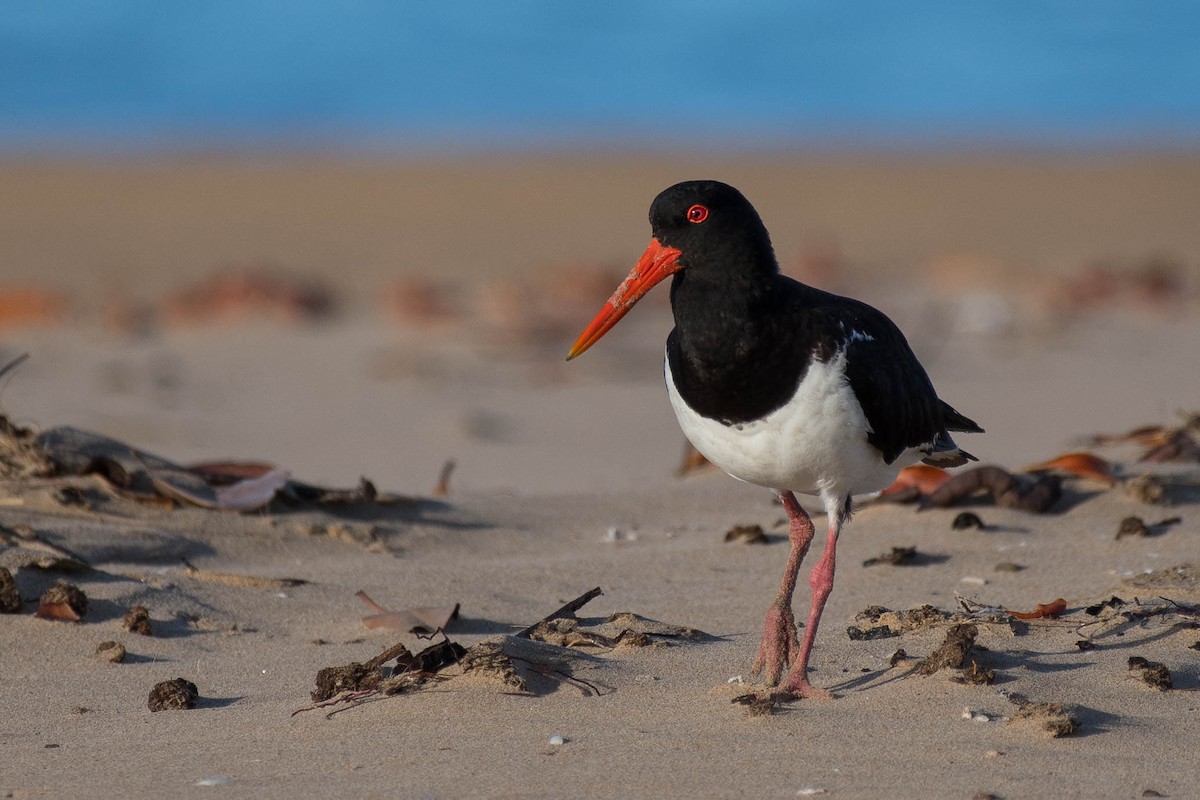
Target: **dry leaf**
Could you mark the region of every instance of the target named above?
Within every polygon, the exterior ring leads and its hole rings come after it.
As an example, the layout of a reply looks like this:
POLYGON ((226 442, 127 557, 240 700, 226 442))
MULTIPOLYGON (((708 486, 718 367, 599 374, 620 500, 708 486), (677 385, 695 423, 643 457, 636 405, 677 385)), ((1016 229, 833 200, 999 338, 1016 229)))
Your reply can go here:
POLYGON ((1018 619, 1029 620, 1056 617, 1060 615, 1066 610, 1067 606, 1066 600, 1062 598, 1058 598, 1051 602, 1046 604, 1038 604, 1033 612, 1022 612, 1006 611, 1011 616, 1018 619))

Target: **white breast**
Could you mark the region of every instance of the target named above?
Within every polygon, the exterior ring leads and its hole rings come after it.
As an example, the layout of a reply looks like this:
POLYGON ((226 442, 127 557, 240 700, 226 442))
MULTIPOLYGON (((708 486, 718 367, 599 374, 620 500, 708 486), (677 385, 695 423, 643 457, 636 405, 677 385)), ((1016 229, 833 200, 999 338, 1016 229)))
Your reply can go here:
POLYGON ((763 419, 729 426, 695 413, 680 397, 671 376, 669 362, 664 366, 669 396, 682 431, 702 455, 737 479, 766 487, 837 498, 880 490, 891 483, 900 469, 917 461, 921 455, 913 449, 904 453, 891 465, 885 464, 879 451, 868 443, 869 423, 845 376, 845 351, 826 363, 812 361, 791 400, 763 419))

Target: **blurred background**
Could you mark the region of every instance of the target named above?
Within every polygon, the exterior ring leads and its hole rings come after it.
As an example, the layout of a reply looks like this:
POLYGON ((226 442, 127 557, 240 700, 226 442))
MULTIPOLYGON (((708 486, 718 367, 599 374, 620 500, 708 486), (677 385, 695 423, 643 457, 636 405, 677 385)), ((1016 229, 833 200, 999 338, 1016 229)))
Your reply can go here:
MULTIPOLYGON (((262 446, 292 463, 331 457, 336 439, 289 442, 296 420, 360 419, 363 439, 389 418, 330 400, 328 367, 338 364, 338 381, 388 386, 372 403, 401 403, 420 393, 447 418, 422 432, 429 447, 474 452, 497 473, 476 485, 502 484, 505 460, 549 430, 570 437, 570 421, 523 420, 463 386, 606 385, 637 375, 652 381, 669 318, 663 291, 573 372, 560 363, 563 352, 645 245, 649 201, 666 185, 689 178, 716 177, 742 188, 768 222, 784 271, 822 287, 854 293, 897 317, 935 373, 946 341, 959 334, 1010 349, 1099 314, 1195 320, 1200 259, 1200 8, 1190 1, 967 4, 666 1, 640 5, 543 2, 424 4, 303 2, 111 3, 68 1, 6 6, 0 26, 0 355, 35 352, 2 399, 36 406, 47 419, 88 424, 188 455, 241 444, 243 433, 213 438, 213 415, 256 419, 262 446), (276 405, 267 411, 252 386, 268 374, 306 373, 311 380, 265 390, 276 405)), ((597 468, 572 477, 550 461, 538 486, 582 486, 605 478, 597 468)), ((412 475, 437 471, 423 460, 412 475)))
POLYGON ((0 23, 2 144, 9 153, 131 153, 243 147, 432 152, 643 145, 664 147, 849 146, 919 147, 973 144, 1073 146, 1193 144, 1200 133, 1200 61, 1196 45, 1200 11, 1188 1, 1002 4, 749 2, 660 2, 641 7, 545 2, 428 4, 232 2, 155 5, 76 1, 8 7, 0 23))

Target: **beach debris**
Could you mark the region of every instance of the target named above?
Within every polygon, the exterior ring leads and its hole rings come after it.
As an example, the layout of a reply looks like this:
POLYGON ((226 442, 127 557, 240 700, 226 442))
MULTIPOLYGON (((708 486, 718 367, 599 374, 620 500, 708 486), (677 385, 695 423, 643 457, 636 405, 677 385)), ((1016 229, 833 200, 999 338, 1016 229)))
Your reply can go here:
POLYGON ((767 691, 765 692, 755 692, 738 695, 731 699, 731 703, 745 707, 747 717, 771 716, 778 701, 775 692, 767 691))
POLYGON ((692 627, 676 625, 649 618, 629 611, 615 612, 605 621, 604 625, 612 626, 620 631, 620 635, 631 633, 674 639, 703 640, 710 640, 712 636, 692 627))
POLYGON ((917 674, 928 676, 944 668, 960 668, 973 648, 978 631, 977 625, 971 623, 957 623, 949 628, 943 642, 937 649, 918 664, 917 674))
POLYGON ((93 657, 99 660, 110 663, 120 663, 124 661, 126 654, 126 648, 118 642, 110 640, 99 643, 93 657))
POLYGON ((1120 539, 1127 536, 1147 537, 1163 533, 1172 526, 1182 522, 1182 518, 1178 516, 1169 517, 1154 523, 1147 524, 1140 516, 1128 516, 1121 520, 1115 538, 1120 539))
POLYGON ((22 598, 9 569, 5 567, 0 567, 0 613, 18 613, 22 607, 22 598))
POLYGON ((883 553, 878 556, 864 560, 863 567, 869 567, 878 565, 907 566, 922 566, 947 560, 947 556, 929 554, 920 552, 913 546, 892 547, 890 551, 883 553))
POLYGON ((923 496, 920 507, 924 509, 932 507, 949 507, 980 493, 990 494, 998 506, 1034 513, 1047 513, 1061 497, 1061 478, 1052 474, 1044 474, 1032 480, 1024 476, 1015 475, 997 466, 985 465, 957 473, 945 482, 933 493, 923 496))
POLYGON ((727 531, 724 538, 725 543, 734 542, 744 544, 765 544, 769 541, 761 525, 755 524, 746 524, 744 525, 736 525, 727 531))
POLYGON ((1124 583, 1135 588, 1156 588, 1179 589, 1194 591, 1200 589, 1200 565, 1189 562, 1162 569, 1141 573, 1125 579, 1124 583))
POLYGON ((1027 568, 1025 566, 1014 562, 1005 561, 997 563, 993 568, 996 572, 1014 573, 1022 571, 1027 568))
POLYGON ((1137 536, 1144 537, 1150 535, 1147 527, 1142 519, 1136 516, 1129 516, 1122 519, 1119 524, 1115 539, 1120 539, 1127 536, 1137 536))
MULTIPOLYGON (((414 655, 403 643, 394 644, 366 662, 353 662, 343 665, 323 668, 317 672, 314 690, 310 693, 314 702, 321 704, 343 694, 346 702, 360 700, 378 692, 388 695, 399 694, 422 685, 446 667, 460 662, 467 651, 460 645, 442 636, 442 640, 427 647, 414 655), (389 676, 385 674, 383 667, 390 660, 397 661, 389 676)), ((318 705, 293 712, 293 716, 298 713, 322 706, 318 705)))
POLYGON ((923 496, 933 493, 952 477, 950 472, 940 468, 922 464, 918 464, 901 470, 892 484, 880 492, 879 499, 887 501, 901 503, 914 502, 923 496))
POLYGON ((449 495, 449 487, 450 479, 456 467, 456 463, 453 459, 449 459, 444 462, 439 474, 437 481, 431 495, 439 498, 449 495))
POLYGON ((288 482, 290 475, 286 470, 272 469, 256 477, 245 478, 235 483, 214 488, 202 481, 198 487, 193 480, 185 484, 173 479, 176 475, 153 468, 135 450, 135 455, 142 463, 153 487, 162 496, 186 504, 214 510, 248 512, 264 508, 288 482))
POLYGON ((330 699, 343 692, 352 692, 371 691, 378 687, 384 676, 382 670, 377 667, 369 667, 357 661, 345 665, 323 668, 318 671, 315 682, 316 688, 310 693, 313 701, 319 703, 330 699))
POLYGON ((80 621, 87 611, 88 601, 84 592, 72 584, 60 581, 47 588, 40 599, 36 616, 43 619, 76 622, 80 621))
POLYGON ((1160 691, 1166 691, 1172 689, 1172 677, 1167 667, 1162 663, 1149 660, 1140 656, 1131 656, 1128 660, 1128 670, 1149 686, 1160 691))
POLYGON ((532 635, 538 628, 558 619, 572 619, 578 621, 575 613, 594 598, 603 594, 601 587, 595 587, 565 604, 561 607, 532 625, 514 635, 518 638, 532 638, 532 635))
POLYGON ((564 744, 568 741, 566 738, 559 734, 554 734, 549 737, 548 742, 549 746, 560 746, 564 744))
POLYGON ((43 477, 89 476, 113 497, 163 506, 177 504, 214 510, 247 512, 264 509, 274 501, 290 506, 325 506, 362 504, 385 505, 406 505, 418 502, 412 498, 379 492, 371 481, 363 477, 355 487, 346 489, 317 486, 291 479, 287 470, 259 461, 210 461, 184 466, 136 449, 123 442, 88 431, 63 426, 49 429, 34 437, 33 443, 49 465, 43 477))
POLYGON ((951 523, 952 530, 984 529, 986 527, 981 518, 976 513, 964 511, 955 516, 951 523))
POLYGON ((172 327, 189 327, 264 319, 286 324, 309 322, 329 317, 335 308, 332 294, 327 287, 315 281, 281 269, 271 264, 251 264, 226 267, 191 287, 165 295, 158 304, 158 318, 162 324, 172 327))
POLYGON ((626 611, 615 613, 598 626, 584 628, 581 621, 574 617, 568 618, 561 617, 540 622, 529 635, 531 639, 567 648, 584 647, 595 647, 609 649, 621 647, 644 647, 662 643, 663 639, 684 639, 696 641, 713 638, 707 634, 693 628, 663 622, 626 611))
POLYGON ((330 699, 343 692, 374 691, 385 677, 381 667, 388 661, 399 658, 412 656, 411 652, 403 643, 396 643, 366 662, 352 662, 348 664, 320 669, 316 675, 315 688, 311 695, 313 701, 319 703, 330 699))
POLYGON ((957 681, 970 685, 990 685, 995 679, 995 671, 988 668, 981 667, 976 660, 972 659, 970 666, 963 666, 961 676, 957 681))
POLYGON ((908 632, 922 629, 946 620, 950 615, 927 604, 902 611, 894 611, 879 605, 870 606, 857 614, 854 619, 855 623, 847 628, 847 636, 852 640, 861 641, 895 637, 908 632))
POLYGON ((1029 727, 1051 738, 1056 738, 1072 734, 1078 730, 1079 724, 1071 709, 1062 704, 1054 702, 1030 702, 1026 701, 1009 717, 1010 724, 1029 727))
POLYGON ((481 642, 468 650, 462 659, 464 675, 480 680, 505 693, 541 693, 563 684, 573 686, 584 696, 599 696, 605 693, 602 686, 573 675, 574 664, 583 659, 592 659, 577 651, 533 640, 504 635, 481 642))
POLYGON ((190 579, 210 583, 241 587, 279 590, 307 584, 307 580, 295 578, 275 578, 219 572, 198 568, 185 559, 181 559, 185 573, 190 579))
POLYGON ((1200 430, 1193 421, 1191 428, 1172 431, 1161 443, 1142 454, 1138 461, 1154 463, 1187 462, 1200 462, 1200 430))
POLYGON ((1137 460, 1155 463, 1200 461, 1200 411, 1180 411, 1180 415, 1183 419, 1183 424, 1178 426, 1152 425, 1141 426, 1122 434, 1095 434, 1089 439, 1093 445, 1135 444, 1147 448, 1137 460))
POLYGON ((1114 595, 1109 598, 1109 599, 1092 604, 1084 608, 1084 613, 1093 616, 1097 616, 1107 608, 1118 608, 1125 605, 1126 601, 1114 595))
POLYGON ((493 640, 480 643, 463 653, 461 664, 464 674, 474 674, 497 682, 505 691, 522 692, 528 691, 528 683, 521 675, 512 657, 506 652, 501 642, 493 640))
POLYGON ((124 615, 122 622, 122 627, 130 632, 145 636, 152 636, 151 622, 148 610, 144 605, 136 605, 124 615))
POLYGON ((195 684, 183 678, 177 678, 161 682, 153 687, 149 695, 148 706, 151 712, 156 712, 166 710, 184 710, 193 708, 198 697, 198 689, 195 684))
POLYGON ((1064 598, 1058 598, 1048 603, 1042 604, 1038 604, 1033 612, 1018 612, 1006 610, 1009 615, 1017 619, 1024 620, 1031 620, 1057 617, 1063 614, 1068 606, 1064 598))
POLYGON ((1113 464, 1104 458, 1085 452, 1070 452, 1044 462, 1025 467, 1023 473, 1061 472, 1097 482, 1111 487, 1118 483, 1113 464))
MULTIPOLYGON (((1120 635, 1119 631, 1132 625, 1141 625, 1152 619, 1159 621, 1161 625, 1183 629, 1194 629, 1200 626, 1200 605, 1189 605, 1162 596, 1146 601, 1135 598, 1130 603, 1115 597, 1095 604, 1083 610, 1091 619, 1083 622, 1075 629, 1075 633, 1089 640, 1115 632, 1120 635)), ((1185 585, 1176 585, 1170 588, 1190 589, 1185 585)), ((1148 588, 1159 588, 1158 583, 1152 583, 1148 588)))
POLYGON ((396 611, 390 611, 376 603, 364 591, 360 590, 354 595, 377 613, 363 618, 362 622, 368 629, 385 628, 425 636, 430 636, 443 631, 450 622, 458 618, 460 606, 457 602, 451 606, 419 607, 396 611))
POLYGON ((1164 480, 1159 476, 1148 473, 1144 473, 1126 480, 1123 486, 1126 492, 1135 499, 1149 505, 1170 505, 1171 501, 1164 480))

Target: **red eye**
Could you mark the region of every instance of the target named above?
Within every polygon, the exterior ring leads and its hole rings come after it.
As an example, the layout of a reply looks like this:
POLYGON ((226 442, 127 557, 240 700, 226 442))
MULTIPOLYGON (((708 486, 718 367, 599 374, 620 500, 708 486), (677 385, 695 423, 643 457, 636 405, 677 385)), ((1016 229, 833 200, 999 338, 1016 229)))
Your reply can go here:
POLYGON ((690 207, 686 215, 689 222, 698 224, 704 222, 707 218, 709 214, 708 208, 699 204, 697 204, 690 207))

